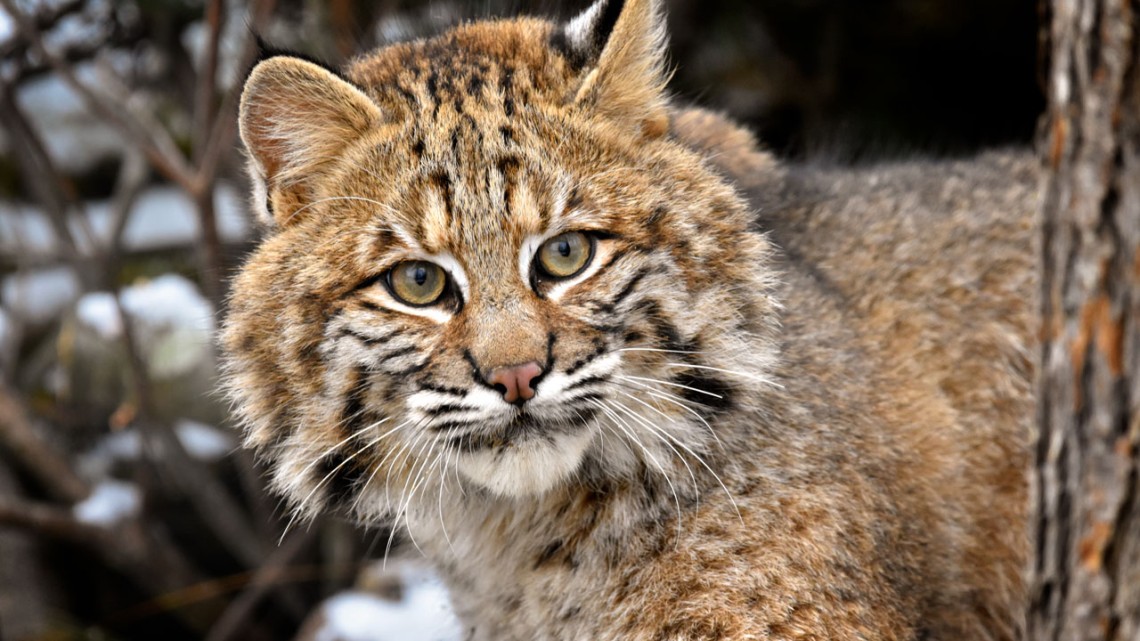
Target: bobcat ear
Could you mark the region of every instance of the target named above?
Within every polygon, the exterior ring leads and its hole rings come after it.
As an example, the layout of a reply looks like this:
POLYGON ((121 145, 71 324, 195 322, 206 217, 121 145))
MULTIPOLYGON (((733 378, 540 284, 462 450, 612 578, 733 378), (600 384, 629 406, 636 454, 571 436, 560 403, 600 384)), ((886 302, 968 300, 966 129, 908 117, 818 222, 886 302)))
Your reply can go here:
POLYGON ((666 23, 661 0, 598 0, 595 4, 565 25, 557 36, 570 58, 589 70, 574 99, 577 104, 588 105, 602 114, 621 119, 631 119, 651 135, 664 134, 668 123, 665 62, 667 38, 666 23))
POLYGON ((359 89, 321 66, 291 56, 275 56, 260 62, 249 75, 242 93, 239 117, 240 135, 250 155, 249 169, 254 185, 255 209, 260 210, 266 222, 286 223, 294 211, 311 200, 313 181, 329 163, 336 159, 344 147, 356 140, 383 119, 380 109, 359 89))

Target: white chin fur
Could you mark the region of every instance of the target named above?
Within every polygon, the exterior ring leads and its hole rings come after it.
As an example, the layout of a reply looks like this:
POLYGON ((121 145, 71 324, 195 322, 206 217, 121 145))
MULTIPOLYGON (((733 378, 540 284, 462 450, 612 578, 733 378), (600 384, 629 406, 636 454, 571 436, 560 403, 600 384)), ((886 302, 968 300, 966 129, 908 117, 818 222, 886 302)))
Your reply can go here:
POLYGON ((502 497, 519 497, 532 496, 544 493, 569 477, 577 470, 587 449, 594 438, 594 430, 584 429, 571 434, 556 436, 553 443, 541 438, 532 438, 499 450, 487 450, 458 456, 457 467, 461 474, 469 480, 502 497))

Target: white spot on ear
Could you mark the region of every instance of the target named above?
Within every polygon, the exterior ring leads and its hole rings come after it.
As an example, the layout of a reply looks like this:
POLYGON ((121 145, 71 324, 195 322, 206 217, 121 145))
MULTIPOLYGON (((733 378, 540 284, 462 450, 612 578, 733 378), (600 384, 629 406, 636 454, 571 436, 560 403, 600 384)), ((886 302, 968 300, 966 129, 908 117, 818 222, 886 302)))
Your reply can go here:
POLYGON ((591 37, 604 2, 595 2, 594 4, 567 23, 564 30, 567 40, 576 51, 586 51, 591 45, 591 37))

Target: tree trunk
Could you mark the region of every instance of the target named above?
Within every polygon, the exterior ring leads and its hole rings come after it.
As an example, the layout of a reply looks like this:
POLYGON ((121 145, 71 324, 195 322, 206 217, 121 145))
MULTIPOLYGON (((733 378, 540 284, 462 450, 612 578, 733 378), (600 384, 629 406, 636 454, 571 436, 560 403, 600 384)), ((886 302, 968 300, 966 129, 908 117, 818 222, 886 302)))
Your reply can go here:
POLYGON ((1028 616, 1028 640, 1140 640, 1140 508, 1138 444, 1140 440, 1140 66, 1140 0, 1051 0, 1045 14, 1051 67, 1047 75, 1048 109, 1043 121, 1041 147, 1045 166, 1042 283, 1042 364, 1039 381, 1037 462, 1031 476, 1034 548, 1029 571, 1031 598, 1028 616))

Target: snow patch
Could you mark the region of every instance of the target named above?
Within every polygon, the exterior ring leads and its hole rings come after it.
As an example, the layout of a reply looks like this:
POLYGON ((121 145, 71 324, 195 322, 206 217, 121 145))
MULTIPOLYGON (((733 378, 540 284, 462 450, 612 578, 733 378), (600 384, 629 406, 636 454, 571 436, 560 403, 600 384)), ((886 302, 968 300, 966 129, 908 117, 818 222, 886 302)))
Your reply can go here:
POLYGON ((133 320, 148 328, 173 327, 210 332, 214 330, 213 306, 201 295, 193 282, 179 274, 165 274, 152 280, 125 288, 122 293, 122 305, 133 320))
POLYGON ((71 269, 66 267, 44 269, 19 272, 6 276, 0 286, 0 296, 5 307, 17 318, 29 324, 38 324, 47 322, 57 317, 78 295, 80 291, 79 279, 71 269))
POLYGON ((0 8, 0 41, 7 41, 15 35, 15 27, 14 22, 9 14, 2 8, 0 8))
MULTIPOLYGON (((130 319, 143 356, 152 375, 160 379, 171 378, 188 372, 211 355, 211 339, 215 326, 213 305, 201 295, 193 282, 179 274, 165 274, 152 280, 123 288, 120 298, 123 310, 130 319)), ((96 332, 103 340, 117 339, 122 335, 123 327, 114 294, 107 292, 92 292, 81 297, 76 306, 76 321, 96 332)))
POLYGON ((40 256, 57 252, 56 236, 48 218, 41 209, 31 206, 6 202, 0 204, 0 252, 15 256, 40 256))
POLYGON ((213 462, 226 457, 238 446, 235 439, 230 435, 215 427, 195 421, 183 419, 174 426, 177 436, 183 447, 192 458, 207 462, 213 462))
MULTIPOLYGON (((124 249, 129 252, 151 251, 190 246, 198 241, 201 234, 197 212, 191 200, 178 188, 167 185, 147 188, 140 193, 131 211, 122 239, 124 249)), ((0 202, 0 252, 24 256, 58 256, 63 253, 49 218, 37 207, 0 202)), ((98 247, 105 247, 109 244, 113 223, 111 203, 104 200, 84 204, 83 220, 76 214, 67 219, 70 232, 79 250, 89 255, 98 247)), ((214 202, 220 239, 228 243, 240 242, 250 237, 252 232, 243 199, 233 187, 222 184, 215 192, 214 202)))
POLYGON ((141 456, 142 448, 141 436, 136 429, 124 429, 107 435, 98 443, 93 452, 112 461, 131 461, 136 460, 141 456))
MULTIPOLYGON (((121 137, 114 128, 101 123, 87 108, 82 98, 56 74, 50 74, 22 84, 16 92, 17 101, 37 131, 41 132, 49 155, 59 168, 69 173, 81 173, 102 159, 124 154, 124 144, 121 137)), ((79 80, 91 86, 100 86, 99 72, 91 62, 81 62, 74 67, 79 80)), ((70 20, 68 29, 80 29, 80 22, 70 20)))
POLYGON ((195 284, 180 275, 166 274, 146 283, 124 289, 121 296, 123 307, 134 323, 151 375, 158 379, 168 379, 186 374, 212 356, 212 337, 215 326, 212 305, 199 293, 195 284))
MULTIPOLYGON (((142 435, 134 427, 110 433, 100 438, 92 448, 79 457, 79 468, 82 475, 89 479, 99 479, 108 477, 115 465, 121 463, 129 463, 139 460, 142 454, 142 435)), ((179 442, 191 457, 207 463, 217 462, 227 456, 237 448, 237 442, 233 436, 222 429, 192 420, 183 419, 176 422, 174 429, 179 442)), ((159 447, 156 456, 165 456, 159 447)))
POLYGON ((137 514, 141 507, 141 492, 134 484, 113 480, 104 480, 95 486, 90 496, 73 507, 73 514, 77 520, 85 524, 103 527, 110 527, 137 514))
POLYGON ((424 572, 404 572, 404 599, 400 602, 390 602, 370 593, 355 591, 343 592, 328 599, 322 606, 323 624, 313 637, 313 641, 457 641, 462 638, 460 626, 451 610, 447 591, 437 578, 424 572))
POLYGON ((95 331, 104 340, 114 340, 122 335, 122 324, 121 319, 114 295, 107 292, 94 292, 82 296, 76 304, 76 315, 79 322, 95 331))
MULTIPOLYGON (((192 202, 185 193, 174 187, 162 186, 148 189, 140 195, 131 213, 123 238, 124 245, 131 250, 151 250, 191 244, 197 242, 201 234, 198 214, 192 202)), ((219 235, 224 242, 239 242, 249 237, 250 227, 244 211, 243 200, 232 187, 222 186, 215 191, 214 201, 219 235)), ((105 202, 93 203, 88 208, 93 226, 101 238, 105 242, 110 232, 111 222, 110 205, 105 202)))

